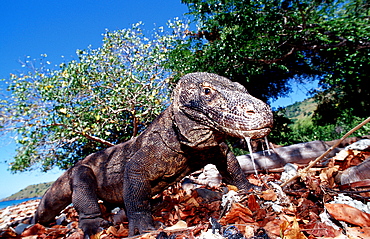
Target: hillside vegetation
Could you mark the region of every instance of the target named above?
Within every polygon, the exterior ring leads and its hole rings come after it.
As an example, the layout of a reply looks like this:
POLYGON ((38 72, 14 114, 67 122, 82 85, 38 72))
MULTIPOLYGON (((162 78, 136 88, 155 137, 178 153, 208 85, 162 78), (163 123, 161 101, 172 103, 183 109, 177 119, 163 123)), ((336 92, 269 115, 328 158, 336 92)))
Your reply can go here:
POLYGON ((312 97, 307 99, 301 102, 297 102, 293 104, 286 107, 285 110, 285 116, 291 120, 294 123, 298 121, 312 116, 314 112, 317 108, 317 104, 312 97))
POLYGON ((43 183, 27 186, 27 187, 12 195, 8 197, 1 200, 0 201, 6 201, 23 199, 28 198, 41 197, 45 192, 52 184, 54 182, 46 182, 48 183, 43 183))
MULTIPOLYGON (((321 124, 317 119, 313 117, 318 105, 314 98, 309 98, 301 102, 298 102, 274 112, 274 117, 276 123, 271 134, 269 136, 270 141, 280 145, 289 145, 297 143, 319 140, 328 141, 340 138, 347 132, 363 121, 365 119, 353 115, 350 109, 343 111, 342 115, 339 117, 332 123, 321 124)), ((364 125, 361 129, 357 130, 352 136, 361 136, 370 134, 370 125, 364 125)), ((329 111, 326 117, 335 117, 329 111)))

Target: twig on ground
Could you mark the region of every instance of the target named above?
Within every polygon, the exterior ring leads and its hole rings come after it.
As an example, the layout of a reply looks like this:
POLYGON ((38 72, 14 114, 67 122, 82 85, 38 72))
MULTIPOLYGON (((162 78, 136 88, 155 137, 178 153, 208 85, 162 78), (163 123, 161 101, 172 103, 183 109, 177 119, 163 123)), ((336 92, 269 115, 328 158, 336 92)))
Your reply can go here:
POLYGON ((307 166, 298 172, 298 174, 297 174, 281 185, 282 188, 289 184, 291 182, 295 180, 303 174, 308 172, 308 170, 314 166, 314 165, 320 161, 327 155, 342 142, 342 141, 366 124, 370 122, 370 117, 369 117, 366 119, 361 123, 349 131, 339 140, 333 145, 325 152, 314 160, 309 163, 308 166, 307 166))

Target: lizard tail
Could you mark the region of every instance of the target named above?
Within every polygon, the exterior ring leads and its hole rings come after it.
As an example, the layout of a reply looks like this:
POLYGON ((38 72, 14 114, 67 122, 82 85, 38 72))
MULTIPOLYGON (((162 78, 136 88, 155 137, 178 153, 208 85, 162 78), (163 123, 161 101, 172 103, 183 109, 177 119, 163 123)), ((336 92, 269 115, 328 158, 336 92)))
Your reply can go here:
POLYGON ((46 224, 52 222, 59 213, 67 206, 72 203, 72 193, 70 179, 70 170, 68 170, 57 179, 48 190, 44 194, 36 211, 35 215, 33 219, 33 223, 37 223, 46 224))

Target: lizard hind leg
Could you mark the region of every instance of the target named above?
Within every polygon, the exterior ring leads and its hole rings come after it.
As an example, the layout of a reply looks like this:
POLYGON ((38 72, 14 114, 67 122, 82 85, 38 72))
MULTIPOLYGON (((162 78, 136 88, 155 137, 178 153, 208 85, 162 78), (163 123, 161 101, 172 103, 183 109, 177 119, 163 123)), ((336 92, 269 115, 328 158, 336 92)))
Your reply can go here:
POLYGON ((72 177, 72 203, 79 214, 79 226, 83 231, 85 235, 89 236, 97 234, 101 229, 101 227, 106 227, 110 225, 110 223, 102 218, 101 211, 98 203, 97 192, 96 194, 97 187, 97 183, 96 178, 91 168, 85 165, 79 165, 73 168, 72 177))

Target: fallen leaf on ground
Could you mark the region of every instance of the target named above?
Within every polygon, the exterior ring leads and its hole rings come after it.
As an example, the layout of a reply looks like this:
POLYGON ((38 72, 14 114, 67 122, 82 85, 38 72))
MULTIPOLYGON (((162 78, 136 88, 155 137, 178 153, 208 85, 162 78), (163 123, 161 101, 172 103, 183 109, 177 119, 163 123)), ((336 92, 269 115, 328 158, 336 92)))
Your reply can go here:
POLYGON ((314 236, 319 237, 326 237, 333 238, 338 236, 341 235, 341 231, 340 230, 336 230, 332 227, 326 224, 319 221, 314 221, 316 222, 311 222, 305 225, 304 226, 304 227, 308 233, 314 236))
POLYGON ((344 161, 348 156, 350 154, 349 151, 345 150, 342 150, 336 154, 333 158, 334 159, 340 161, 344 161))
POLYGON ((149 233, 145 234, 144 234, 138 238, 142 239, 155 239, 156 237, 149 233))
POLYGON ((83 239, 84 237, 84 235, 82 231, 77 231, 71 234, 67 237, 65 238, 68 239, 83 239))
POLYGON ((220 223, 224 225, 234 223, 240 222, 240 220, 245 223, 252 223, 256 222, 252 219, 252 212, 246 207, 239 203, 235 203, 233 204, 232 205, 230 211, 224 216, 221 218, 220 223))
POLYGON ((280 236, 281 226, 279 226, 285 223, 283 222, 287 222, 279 219, 275 219, 266 223, 266 226, 265 224, 264 229, 271 234, 272 234, 276 236, 280 236))
POLYGON ((265 191, 262 192, 262 195, 259 196, 261 197, 265 200, 270 201, 275 201, 277 200, 277 196, 275 192, 272 190, 267 190, 265 191))
POLYGON ((253 212, 258 210, 259 208, 260 210, 260 205, 258 203, 256 199, 256 196, 252 194, 248 197, 248 207, 252 212, 253 210, 253 212))
POLYGON ((349 227, 345 229, 349 238, 356 238, 363 239, 370 238, 370 227, 349 227))
POLYGON ((45 233, 46 229, 45 227, 39 224, 36 224, 24 230, 24 232, 20 235, 23 237, 34 235, 43 235, 41 234, 45 233))
POLYGON ((236 191, 237 193, 238 189, 236 186, 232 185, 227 185, 228 190, 231 191, 236 191))
POLYGON ((344 204, 325 204, 325 207, 330 215, 337 220, 346 222, 351 224, 360 226, 365 227, 370 227, 370 214, 363 212, 360 210, 351 206, 344 204))
POLYGON ((283 230, 283 235, 284 235, 283 239, 307 239, 307 237, 302 233, 298 223, 296 219, 292 222, 290 229, 288 226, 284 232, 283 230))
POLYGON ((177 223, 172 226, 165 229, 167 231, 179 229, 183 229, 188 227, 186 222, 182 220, 179 220, 177 223))
POLYGON ((319 176, 321 181, 324 185, 329 185, 327 186, 333 187, 335 182, 334 177, 338 171, 339 170, 339 166, 337 165, 334 166, 329 168, 324 168, 321 172, 319 176))
POLYGON ((116 227, 112 226, 109 227, 106 231, 107 234, 111 234, 116 237, 127 237, 128 235, 128 228, 126 228, 122 225, 124 224, 120 224, 120 227, 117 229, 116 227))

